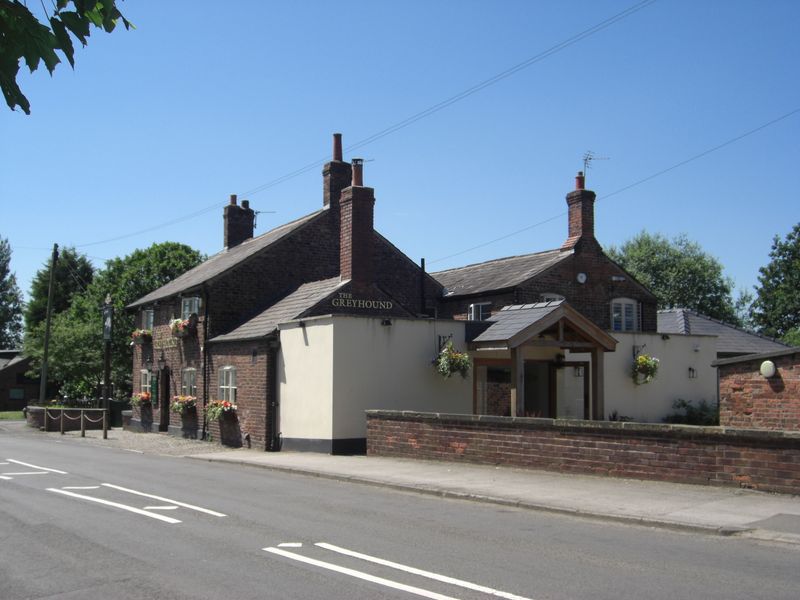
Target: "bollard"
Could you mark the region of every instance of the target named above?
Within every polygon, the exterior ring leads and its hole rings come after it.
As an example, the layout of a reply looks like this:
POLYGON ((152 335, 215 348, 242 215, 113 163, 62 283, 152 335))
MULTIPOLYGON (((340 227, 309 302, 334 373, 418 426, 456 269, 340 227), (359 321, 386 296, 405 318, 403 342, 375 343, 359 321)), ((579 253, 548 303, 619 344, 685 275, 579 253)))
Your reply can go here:
POLYGON ((44 432, 48 432, 47 424, 48 412, 47 408, 45 406, 44 411, 43 428, 44 432))
POLYGON ((85 438, 85 421, 84 416, 85 412, 84 409, 81 409, 80 416, 81 422, 80 420, 81 428, 81 437, 85 438))
POLYGON ((107 439, 107 430, 108 418, 107 420, 108 409, 104 409, 103 412, 103 440, 107 439))
POLYGON ((63 436, 65 432, 64 427, 64 410, 63 408, 59 410, 61 410, 60 421, 60 432, 63 436))

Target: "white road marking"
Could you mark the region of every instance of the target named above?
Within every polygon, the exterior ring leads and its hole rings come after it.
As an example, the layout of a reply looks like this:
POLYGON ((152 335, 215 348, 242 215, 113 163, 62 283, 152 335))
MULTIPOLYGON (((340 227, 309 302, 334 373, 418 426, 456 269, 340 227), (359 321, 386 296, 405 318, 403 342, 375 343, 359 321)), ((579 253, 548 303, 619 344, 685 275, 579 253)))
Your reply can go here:
POLYGON ((11 463, 5 462, 0 462, 0 465, 8 465, 11 463))
POLYGON ((181 521, 176 519, 153 513, 141 509, 118 503, 102 499, 84 495, 56 488, 47 488, 47 491, 53 492, 110 506, 145 516, 159 520, 171 524, 181 523, 181 521))
POLYGON ((135 453, 144 454, 144 452, 140 450, 123 448, 124 451, 132 452, 135 453))
POLYGON ((0 479, 5 480, 10 480, 14 479, 12 477, 8 477, 6 476, 0 475, 0 479))
POLYGON ((282 544, 278 544, 279 549, 280 547, 299 548, 303 546, 303 544, 301 543, 280 543, 282 544))
POLYGON ((178 507, 173 505, 168 505, 170 506, 145 506, 144 509, 147 510, 177 510, 178 507))
POLYGON ((316 546, 341 554, 424 577, 445 583, 488 594, 494 596, 504 598, 511 600, 531 600, 531 599, 513 594, 461 580, 438 574, 386 560, 364 554, 326 543, 315 543, 316 546))
POLYGON ((360 579, 395 589, 408 592, 416 595, 437 600, 458 600, 458 599, 431 591, 390 580, 374 576, 363 572, 310 558, 274 547, 263 548, 264 551, 282 556, 294 560, 354 577, 360 579))
POLYGON ((102 486, 145 497, 186 508, 218 517, 225 517, 225 514, 193 505, 154 495, 149 494, 107 483, 103 483, 102 486))
POLYGON ((88 490, 99 489, 100 486, 66 486, 61 488, 61 489, 68 490, 88 490))
POLYGON ((33 471, 31 472, 5 472, 2 474, 9 476, 13 476, 34 475, 43 475, 48 473, 44 471, 33 471))
POLYGON ((6 459, 8 462, 44 471, 56 473, 61 474, 67 474, 67 472, 55 469, 48 468, 35 465, 16 460, 12 459, 6 459))

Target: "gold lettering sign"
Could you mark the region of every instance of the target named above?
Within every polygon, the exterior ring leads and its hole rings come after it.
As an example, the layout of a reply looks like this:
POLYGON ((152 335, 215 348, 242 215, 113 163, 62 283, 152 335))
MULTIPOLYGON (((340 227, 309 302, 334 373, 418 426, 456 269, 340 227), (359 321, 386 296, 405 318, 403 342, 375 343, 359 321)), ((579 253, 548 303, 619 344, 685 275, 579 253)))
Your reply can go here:
POLYGON ((332 299, 332 306, 339 308, 347 308, 371 310, 391 310, 393 307, 393 302, 384 300, 365 299, 353 298, 351 293, 339 293, 337 297, 332 299))
POLYGON ((177 340, 173 337, 169 337, 154 342, 153 344, 154 350, 159 350, 173 348, 177 348, 178 344, 177 340))

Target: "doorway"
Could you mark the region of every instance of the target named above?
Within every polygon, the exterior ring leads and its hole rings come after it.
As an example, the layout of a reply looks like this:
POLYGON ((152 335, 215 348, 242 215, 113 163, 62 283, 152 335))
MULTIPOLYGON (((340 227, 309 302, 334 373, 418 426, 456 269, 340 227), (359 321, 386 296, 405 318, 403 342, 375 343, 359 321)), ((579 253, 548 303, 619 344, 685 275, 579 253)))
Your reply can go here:
POLYGON ((168 367, 164 367, 159 374, 159 398, 160 402, 159 409, 159 432, 165 432, 169 430, 170 408, 170 372, 168 367))

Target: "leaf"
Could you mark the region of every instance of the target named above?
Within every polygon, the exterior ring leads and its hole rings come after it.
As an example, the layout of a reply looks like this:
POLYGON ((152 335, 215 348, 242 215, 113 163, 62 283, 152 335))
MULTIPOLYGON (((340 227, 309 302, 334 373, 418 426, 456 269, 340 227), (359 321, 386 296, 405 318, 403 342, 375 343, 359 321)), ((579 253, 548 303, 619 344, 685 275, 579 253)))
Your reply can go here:
POLYGON ((50 20, 51 26, 57 41, 59 49, 61 49, 72 67, 74 68, 74 48, 70 37, 63 23, 53 16, 50 20))
POLYGON ((76 12, 66 11, 59 13, 59 15, 64 24, 81 42, 85 47, 87 44, 87 38, 90 34, 90 26, 89 22, 76 12))

